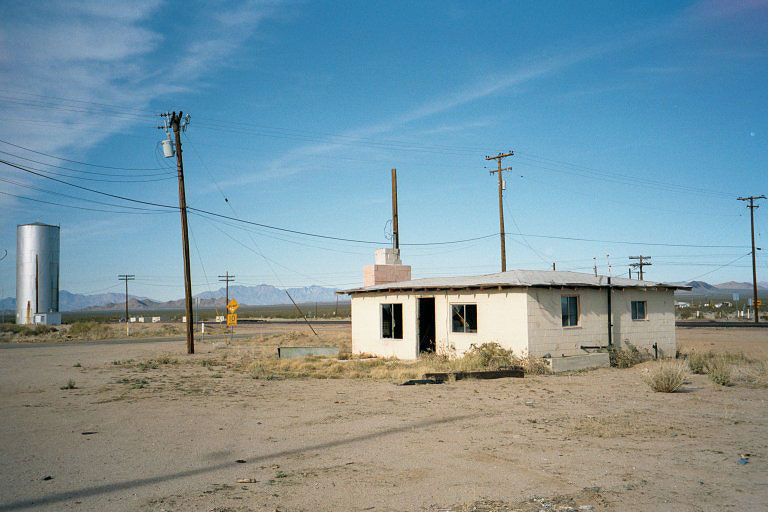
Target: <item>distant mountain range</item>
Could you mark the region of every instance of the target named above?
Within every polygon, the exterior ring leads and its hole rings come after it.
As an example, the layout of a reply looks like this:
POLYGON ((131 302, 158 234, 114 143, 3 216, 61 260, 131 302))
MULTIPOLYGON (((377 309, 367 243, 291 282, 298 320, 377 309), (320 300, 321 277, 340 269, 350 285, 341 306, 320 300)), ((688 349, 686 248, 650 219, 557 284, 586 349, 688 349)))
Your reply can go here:
MULTIPOLYGON (((124 307, 125 295, 118 293, 108 293, 87 295, 72 293, 65 290, 60 290, 60 310, 64 312, 86 310, 120 310, 124 307)), ((290 300, 285 290, 270 285, 263 284, 255 286, 234 285, 229 288, 230 297, 236 298, 239 303, 246 305, 271 305, 290 304, 290 300)), ((677 291, 675 295, 681 297, 711 296, 716 297, 729 297, 734 293, 738 293, 746 297, 752 293, 752 284, 748 282, 737 282, 731 281, 714 285, 703 281, 691 281, 674 283, 693 287, 691 291, 677 291)), ((329 302, 336 302, 336 289, 316 286, 286 289, 296 303, 329 302)), ((148 298, 129 295, 129 309, 134 310, 181 309, 185 306, 183 298, 170 301, 158 301, 148 298)), ((204 292, 195 296, 200 299, 200 307, 223 306, 225 301, 225 287, 212 292, 204 292)), ((15 298, 0 299, 0 310, 15 311, 15 298)), ((768 282, 759 282, 758 289, 762 292, 768 292, 768 282)), ((348 297, 340 296, 339 300, 349 301, 348 297)))
MULTIPOLYGON (((713 285, 703 281, 691 281, 687 282, 674 283, 677 284, 690 286, 693 288, 689 291, 680 290, 675 292, 675 296, 687 296, 691 297, 698 296, 710 296, 714 297, 719 296, 731 296, 734 292, 745 296, 751 294, 753 289, 752 283, 748 282, 739 282, 731 281, 713 285)), ((758 292, 764 292, 768 290, 768 283, 764 282, 758 282, 758 292)))
MULTIPOLYGON (((125 295, 118 293, 109 293, 88 295, 71 293, 65 290, 60 290, 60 311, 99 310, 119 310, 125 307, 125 295)), ((255 286, 234 285, 229 288, 230 298, 235 298, 240 304, 251 305, 269 305, 290 304, 290 300, 285 290, 270 285, 263 284, 255 286)), ((302 287, 286 289, 296 303, 324 302, 336 302, 336 289, 317 286, 302 287)), ((129 296, 129 306, 130 310, 153 309, 180 309, 184 307, 184 298, 170 301, 158 301, 144 297, 129 296)), ((200 299, 200 307, 224 306, 226 289, 222 287, 218 290, 211 292, 204 292, 195 296, 200 299)), ((0 310, 15 310, 16 304, 14 297, 0 299, 0 310)), ((349 300, 344 297, 339 297, 339 300, 349 300)))

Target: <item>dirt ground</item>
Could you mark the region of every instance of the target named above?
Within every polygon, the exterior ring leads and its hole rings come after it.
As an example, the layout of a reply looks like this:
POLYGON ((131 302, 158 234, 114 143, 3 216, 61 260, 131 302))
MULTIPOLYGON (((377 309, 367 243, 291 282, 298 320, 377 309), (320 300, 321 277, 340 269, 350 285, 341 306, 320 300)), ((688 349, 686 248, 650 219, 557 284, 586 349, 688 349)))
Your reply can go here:
POLYGON ((734 353, 743 352, 746 356, 762 359, 768 359, 768 328, 708 328, 678 328, 676 332, 677 337, 678 349, 683 352, 688 352, 692 350, 703 351, 712 351, 716 353, 727 352, 734 353))
MULTIPOLYGON (((449 383, 423 386, 400 386, 388 381, 329 379, 259 380, 227 363, 255 351, 267 353, 279 337, 266 334, 228 345, 220 341, 199 342, 195 356, 184 355, 184 342, 166 342, 5 347, 0 350, 0 510, 249 511, 371 510, 376 511, 565 511, 569 510, 674 511, 764 510, 768 501, 768 389, 716 386, 703 375, 692 375, 681 393, 653 393, 640 379, 645 364, 629 369, 605 369, 577 374, 449 383), (739 464, 740 455, 749 453, 748 464, 739 464)), ((762 352, 768 336, 751 329, 679 329, 680 346, 762 352)), ((331 327, 320 333, 331 337, 348 336, 348 328, 331 327)))

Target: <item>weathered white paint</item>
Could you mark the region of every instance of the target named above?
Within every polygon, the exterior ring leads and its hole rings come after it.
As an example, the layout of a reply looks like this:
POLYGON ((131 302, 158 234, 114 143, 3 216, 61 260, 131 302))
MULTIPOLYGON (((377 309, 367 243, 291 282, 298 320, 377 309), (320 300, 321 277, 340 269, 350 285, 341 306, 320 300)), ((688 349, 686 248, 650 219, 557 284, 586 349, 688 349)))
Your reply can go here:
POLYGON ((415 359, 418 355, 418 334, 417 299, 421 297, 433 297, 435 301, 435 327, 436 345, 438 353, 461 355, 474 344, 495 342, 522 355, 526 353, 528 345, 526 319, 527 293, 521 290, 458 294, 439 293, 415 294, 369 294, 352 297, 352 348, 354 353, 367 353, 388 357, 392 356, 404 359, 415 359), (386 339, 381 337, 381 304, 403 303, 403 340, 386 339), (452 333, 451 308, 452 304, 477 304, 477 333, 452 333))
MULTIPOLYGON (((522 288, 462 293, 437 291, 428 293, 400 292, 353 294, 351 302, 352 312, 352 348, 354 353, 367 353, 387 357, 414 359, 418 357, 418 297, 435 297, 435 329, 437 352, 461 356, 474 344, 495 342, 521 355, 529 354, 538 357, 548 354, 554 357, 586 354, 581 346, 608 346, 607 289, 579 288, 522 288), (398 303, 403 304, 403 339, 385 339, 381 337, 381 304, 398 303), (453 333, 451 323, 451 304, 477 304, 477 333, 453 333), (579 321, 577 326, 563 327, 561 315, 561 296, 579 296, 579 321)), ((669 289, 640 289, 618 288, 612 290, 613 344, 620 348, 630 343, 641 349, 652 350, 652 343, 657 342, 662 356, 673 356, 676 351, 673 290, 669 289), (647 318, 643 320, 631 320, 631 303, 634 299, 646 301, 647 318)))
POLYGON ((352 324, 352 353, 364 353, 386 357, 396 357, 402 359, 416 359, 418 355, 418 343, 416 335, 416 297, 408 294, 394 294, 390 295, 369 295, 354 297, 351 304, 352 324), (394 339, 382 338, 381 325, 381 304, 401 303, 403 307, 403 339, 394 339))

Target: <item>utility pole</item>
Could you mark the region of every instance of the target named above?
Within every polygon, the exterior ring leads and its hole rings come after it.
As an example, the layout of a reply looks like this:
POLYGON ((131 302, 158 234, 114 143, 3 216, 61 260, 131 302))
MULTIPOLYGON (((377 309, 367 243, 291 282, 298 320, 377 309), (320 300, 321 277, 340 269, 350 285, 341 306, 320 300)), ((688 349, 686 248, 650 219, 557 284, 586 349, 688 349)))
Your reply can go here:
POLYGON ((126 275, 118 275, 118 280, 121 280, 125 282, 125 315, 126 331, 126 335, 129 336, 129 328, 128 295, 128 281, 135 280, 135 275, 130 275, 124 274, 126 275))
POLYGON ((595 277, 599 276, 598 275, 597 268, 596 257, 593 257, 594 266, 593 267, 595 277))
POLYGON ((235 275, 229 275, 227 270, 224 275, 219 275, 218 277, 220 282, 226 282, 225 303, 225 308, 229 301, 229 293, 228 291, 229 287, 229 283, 235 281, 235 275))
POLYGON ((392 203, 393 217, 392 221, 393 231, 393 247, 396 251, 397 258, 399 255, 399 234, 398 215, 397 192, 397 179, 396 168, 392 168, 391 172, 392 176, 392 203))
POLYGON ((502 162, 504 158, 514 155, 514 151, 510 150, 506 153, 500 153, 495 156, 486 156, 485 161, 496 160, 498 164, 498 170, 490 170, 490 174, 498 173, 498 184, 499 206, 500 231, 501 253, 501 271, 506 272, 505 233, 503 211, 503 197, 504 181, 502 177, 502 172, 511 170, 511 167, 502 168, 502 162))
POLYGON ((639 255, 641 256, 630 256, 629 259, 632 260, 639 260, 638 263, 630 263, 630 268, 639 268, 639 280, 643 280, 644 276, 643 267, 646 266, 650 266, 653 264, 649 261, 651 258, 651 256, 645 256, 639 255))
MULTIPOLYGON (((185 119, 181 110, 178 114, 174 112, 161 114, 166 120, 166 126, 159 128, 168 130, 168 123, 175 134, 175 152, 177 164, 179 199, 179 205, 181 220, 185 289, 186 330, 187 334, 187 354, 194 354, 194 328, 192 302, 192 292, 190 270, 190 266, 187 213, 183 167, 181 133, 186 130, 190 120, 189 113, 185 119)), ((173 156, 173 150, 167 152, 164 146, 165 156, 169 158, 173 156)))
POLYGON ((754 204, 754 201, 760 199, 766 199, 766 195, 761 195, 759 196, 739 197, 738 200, 743 201, 749 201, 748 208, 750 209, 751 227, 752 257, 753 283, 753 303, 755 314, 755 323, 759 323, 759 317, 758 294, 756 268, 756 255, 754 231, 754 209, 760 207, 754 204))

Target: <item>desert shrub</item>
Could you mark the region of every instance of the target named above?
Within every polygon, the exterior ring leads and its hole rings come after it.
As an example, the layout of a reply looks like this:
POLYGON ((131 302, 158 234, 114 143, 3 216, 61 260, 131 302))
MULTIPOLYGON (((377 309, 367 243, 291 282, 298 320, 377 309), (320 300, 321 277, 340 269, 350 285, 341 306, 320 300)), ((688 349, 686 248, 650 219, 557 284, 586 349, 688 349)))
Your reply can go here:
POLYGON ((0 324, 0 332, 15 334, 22 336, 30 336, 46 334, 51 332, 55 332, 57 328, 46 325, 20 325, 8 323, 0 324))
POLYGON ((659 363, 653 367, 645 369, 642 376, 643 380, 653 391, 657 392, 672 393, 679 389, 684 382, 686 377, 686 369, 681 363, 659 363))
POLYGON ((60 387, 61 390, 76 389, 76 383, 73 379, 69 379, 67 383, 63 386, 60 387))
POLYGON ((523 367, 526 375, 540 375, 549 373, 551 368, 546 359, 529 356, 525 356, 518 360, 518 364, 523 367))
POLYGON ((636 347, 630 343, 626 343, 626 348, 615 348, 615 346, 609 349, 610 364, 615 367, 622 368, 630 368, 640 363, 649 358, 649 354, 643 353, 636 347))
POLYGON ((93 321, 80 321, 82 322, 77 322, 71 325, 68 332, 69 335, 75 338, 94 338, 109 337, 111 334, 111 330, 109 326, 93 321))
POLYGON ((706 373, 707 368, 708 354, 693 351, 687 355, 687 361, 689 369, 693 374, 702 374, 706 373))
POLYGON ((768 361, 755 361, 750 364, 739 365, 731 368, 735 371, 732 379, 734 384, 752 388, 768 388, 768 361))
POLYGON ((727 386, 731 384, 731 366, 725 357, 712 357, 707 363, 707 372, 711 381, 722 386, 727 386))
POLYGON ((465 371, 478 370, 496 370, 507 367, 518 365, 519 360, 514 354, 512 350, 505 349, 497 343, 484 343, 479 346, 472 344, 467 352, 459 359, 461 366, 465 371))

